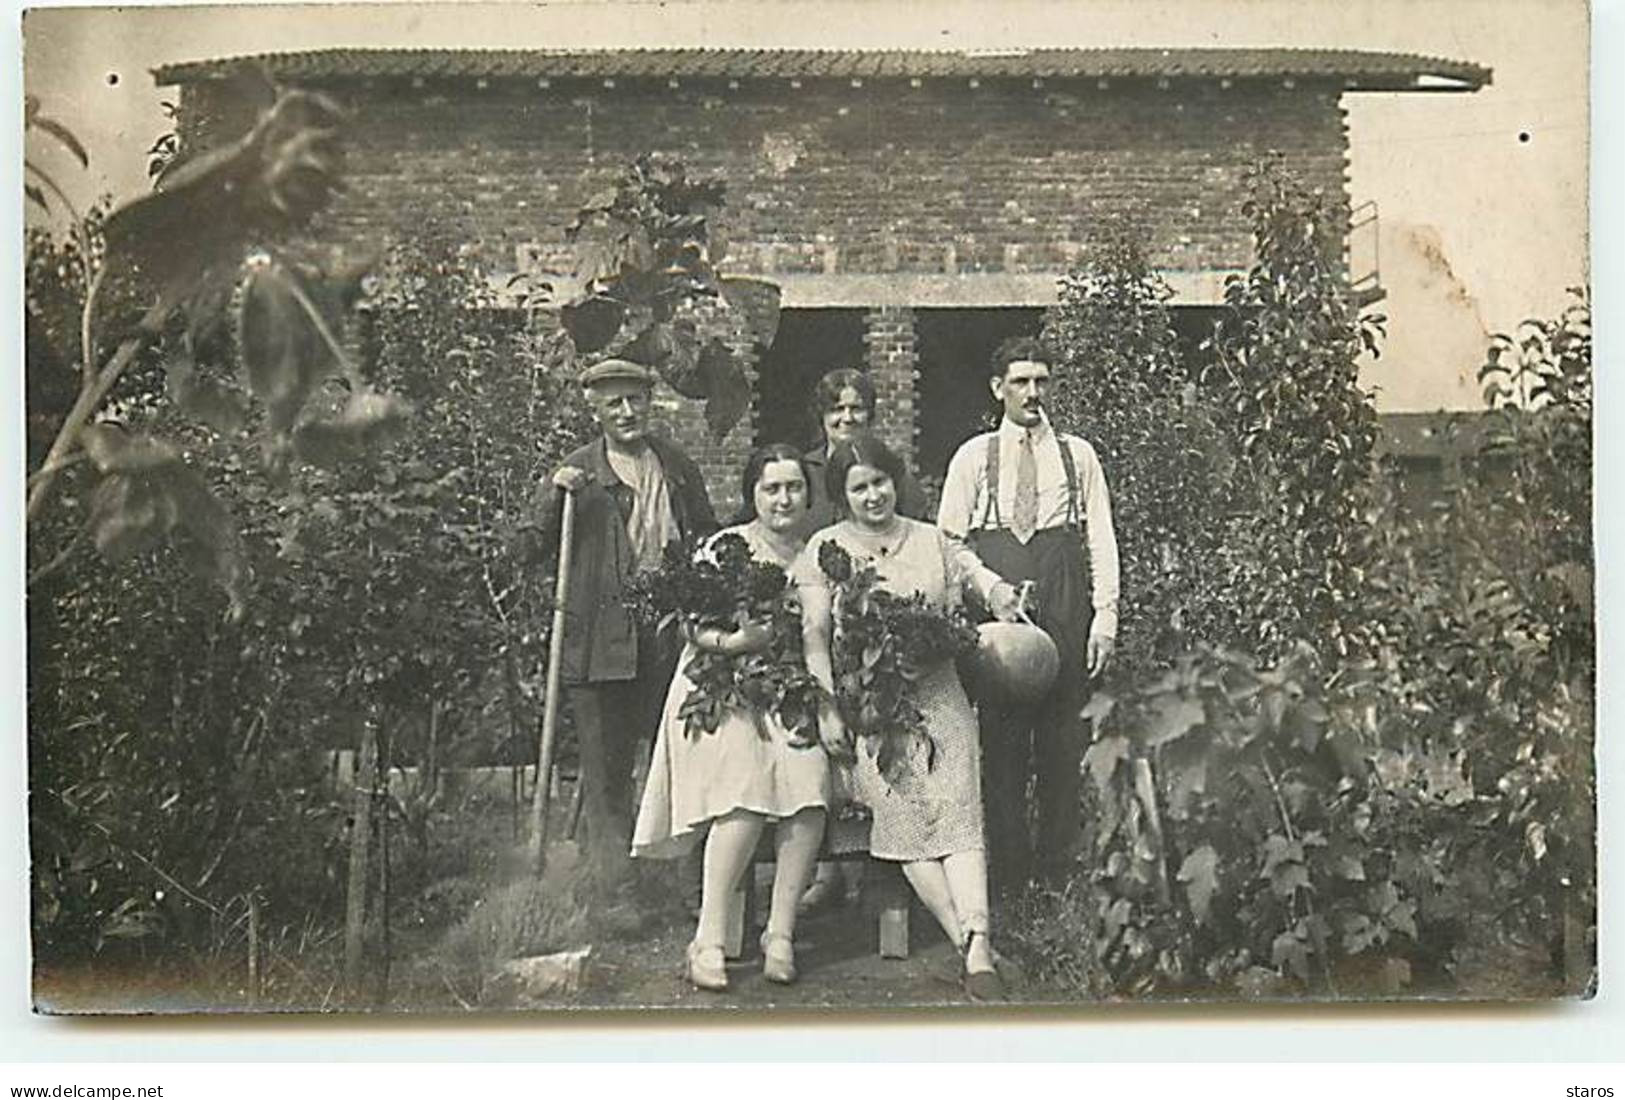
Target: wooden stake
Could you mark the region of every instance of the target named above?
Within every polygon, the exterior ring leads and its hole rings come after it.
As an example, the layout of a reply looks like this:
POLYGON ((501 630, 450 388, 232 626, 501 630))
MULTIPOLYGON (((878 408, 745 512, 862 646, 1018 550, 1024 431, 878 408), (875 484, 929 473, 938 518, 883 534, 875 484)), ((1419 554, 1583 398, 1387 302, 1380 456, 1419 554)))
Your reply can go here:
POLYGON ((375 715, 369 713, 363 727, 359 766, 353 791, 352 831, 348 872, 345 953, 345 981, 349 995, 353 998, 359 993, 363 961, 372 801, 376 777, 377 753, 377 728, 375 715))
POLYGON ((1165 905, 1170 902, 1171 890, 1167 872, 1167 857, 1151 763, 1146 757, 1134 757, 1134 774, 1136 793, 1147 815, 1147 822, 1156 852, 1156 887, 1159 901, 1165 905))
POLYGON ((248 899, 248 1001, 250 1008, 258 1007, 261 991, 260 957, 259 942, 259 913, 256 893, 250 892, 248 899))

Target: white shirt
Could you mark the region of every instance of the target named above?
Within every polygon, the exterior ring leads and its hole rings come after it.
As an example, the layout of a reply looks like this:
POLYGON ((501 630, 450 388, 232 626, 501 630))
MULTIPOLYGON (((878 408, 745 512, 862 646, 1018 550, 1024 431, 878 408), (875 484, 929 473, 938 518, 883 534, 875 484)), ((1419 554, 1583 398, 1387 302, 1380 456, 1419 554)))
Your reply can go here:
POLYGON ((660 462, 652 447, 646 447, 634 456, 606 447, 606 457, 616 476, 633 490, 634 502, 626 524, 635 560, 635 571, 644 572, 659 569, 665 546, 679 537, 667 482, 660 462))
POLYGON ((996 441, 1000 448, 997 517, 1007 525, 1014 510, 1020 448, 1023 434, 1031 435, 1038 482, 1037 530, 1065 525, 1068 517, 1068 484, 1059 449, 1064 444, 1071 450, 1078 480, 1084 530, 1090 559, 1094 616, 1090 634, 1116 639, 1120 587, 1119 560, 1106 479, 1094 447, 1078 436, 1054 433, 1045 415, 1039 424, 1029 429, 1003 418, 997 431, 975 437, 962 444, 949 463, 941 496, 938 526, 954 538, 965 539, 970 531, 993 525, 987 481, 987 447, 996 441))

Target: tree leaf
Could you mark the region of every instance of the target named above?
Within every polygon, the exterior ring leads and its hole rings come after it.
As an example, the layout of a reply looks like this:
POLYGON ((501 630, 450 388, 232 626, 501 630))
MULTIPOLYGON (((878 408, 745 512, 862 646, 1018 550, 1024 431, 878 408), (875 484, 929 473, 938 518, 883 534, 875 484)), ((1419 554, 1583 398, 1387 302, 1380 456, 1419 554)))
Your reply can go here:
POLYGON ((719 281, 720 293, 737 320, 749 334, 751 341, 765 348, 772 346, 777 334, 781 313, 782 290, 778 285, 766 280, 743 276, 726 276, 719 281))
POLYGON ((751 393, 749 379, 729 348, 718 340, 712 340, 700 353, 699 372, 706 395, 705 417, 713 438, 721 441, 749 408, 751 393))
POLYGON ((580 301, 564 305, 560 311, 560 319, 565 329, 569 333, 578 353, 589 354, 602 350, 619 334, 626 315, 625 304, 604 294, 597 294, 580 301))
POLYGON ((28 118, 28 125, 39 128, 58 140, 80 163, 81 167, 88 168, 90 161, 89 154, 74 133, 65 125, 55 120, 32 112, 28 118))
POLYGON ((119 425, 105 422, 88 426, 81 432, 81 441, 88 455, 101 473, 145 473, 179 462, 179 454, 173 446, 167 442, 145 434, 131 434, 119 425))
POLYGON ((248 244, 263 235, 277 234, 301 225, 325 205, 338 184, 337 173, 342 156, 335 129, 343 113, 333 101, 316 93, 294 90, 283 93, 246 136, 166 170, 153 191, 115 209, 104 225, 109 268, 137 272, 171 302, 183 301, 200 282, 226 268, 236 266, 248 244))
POLYGON ((274 433, 288 433, 304 409, 306 402, 335 362, 332 350, 318 332, 299 295, 314 304, 314 295, 299 274, 274 260, 251 265, 240 293, 236 320, 238 353, 250 390, 267 405, 267 427, 274 433))

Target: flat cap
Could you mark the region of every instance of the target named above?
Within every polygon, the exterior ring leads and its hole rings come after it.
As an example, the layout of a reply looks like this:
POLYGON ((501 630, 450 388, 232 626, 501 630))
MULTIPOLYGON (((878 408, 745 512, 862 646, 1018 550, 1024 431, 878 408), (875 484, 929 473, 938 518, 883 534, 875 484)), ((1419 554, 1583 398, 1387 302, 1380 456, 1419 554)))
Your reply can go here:
POLYGON ((583 370, 579 376, 579 383, 584 388, 611 381, 627 381, 639 383, 652 388, 656 380, 654 372, 643 366, 624 359, 610 358, 601 361, 583 370))

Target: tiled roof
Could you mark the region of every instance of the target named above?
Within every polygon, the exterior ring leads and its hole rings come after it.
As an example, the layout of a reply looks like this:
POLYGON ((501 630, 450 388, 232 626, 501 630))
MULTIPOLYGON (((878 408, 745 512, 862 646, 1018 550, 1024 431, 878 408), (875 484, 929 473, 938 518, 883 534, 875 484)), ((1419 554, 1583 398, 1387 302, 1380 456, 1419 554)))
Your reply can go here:
POLYGON ((332 49, 175 63, 154 70, 158 85, 192 82, 222 76, 239 65, 258 63, 279 81, 323 83, 369 78, 618 79, 716 78, 746 80, 770 79, 1021 78, 1257 78, 1331 80, 1356 90, 1475 90, 1491 82, 1491 69, 1470 63, 1411 54, 1346 50, 1282 49, 1180 49, 1124 48, 975 51, 844 51, 749 49, 636 49, 589 51, 436 49, 332 49))

